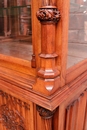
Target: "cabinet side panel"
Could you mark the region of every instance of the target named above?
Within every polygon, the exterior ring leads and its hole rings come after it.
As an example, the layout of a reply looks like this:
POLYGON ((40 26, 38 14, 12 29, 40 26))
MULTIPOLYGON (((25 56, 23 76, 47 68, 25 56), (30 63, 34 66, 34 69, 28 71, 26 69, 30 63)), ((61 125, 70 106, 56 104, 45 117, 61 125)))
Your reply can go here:
POLYGON ((0 129, 3 130, 10 130, 15 129, 15 130, 19 129, 28 130, 34 130, 33 127, 34 126, 33 121, 33 104, 32 102, 28 102, 28 103, 25 101, 21 99, 16 97, 17 96, 13 96, 1 90, 0 91, 0 129))

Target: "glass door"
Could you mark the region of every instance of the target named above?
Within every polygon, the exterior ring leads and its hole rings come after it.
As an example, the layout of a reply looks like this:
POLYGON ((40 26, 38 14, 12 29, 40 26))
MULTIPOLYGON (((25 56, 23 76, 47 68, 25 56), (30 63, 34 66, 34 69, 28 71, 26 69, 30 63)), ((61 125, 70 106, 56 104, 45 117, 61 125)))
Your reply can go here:
POLYGON ((70 6, 69 21, 69 32, 68 39, 69 37, 68 44, 68 63, 67 68, 68 68, 74 65, 87 58, 87 0, 70 0, 70 6))

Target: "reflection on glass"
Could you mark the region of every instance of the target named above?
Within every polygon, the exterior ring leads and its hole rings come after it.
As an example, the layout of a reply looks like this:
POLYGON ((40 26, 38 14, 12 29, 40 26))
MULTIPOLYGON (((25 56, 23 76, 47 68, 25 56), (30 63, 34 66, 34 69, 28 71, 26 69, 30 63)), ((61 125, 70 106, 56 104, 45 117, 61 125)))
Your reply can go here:
POLYGON ((29 60, 31 59, 32 50, 32 46, 31 44, 32 40, 31 37, 32 33, 31 22, 31 4, 30 0, 0 0, 0 54, 3 54, 12 56, 29 60))
POLYGON ((69 34, 68 49, 68 64, 67 66, 68 68, 87 58, 87 0, 70 0, 70 10, 69 25, 69 34))

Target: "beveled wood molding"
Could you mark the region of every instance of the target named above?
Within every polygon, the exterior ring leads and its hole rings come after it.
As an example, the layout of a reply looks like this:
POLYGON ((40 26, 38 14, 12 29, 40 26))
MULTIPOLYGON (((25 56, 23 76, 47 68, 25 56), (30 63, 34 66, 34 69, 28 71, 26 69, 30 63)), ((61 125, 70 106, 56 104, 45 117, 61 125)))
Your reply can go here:
POLYGON ((71 82, 75 79, 82 74, 87 71, 87 59, 84 60, 79 63, 75 65, 70 68, 67 69, 66 74, 66 79, 65 77, 66 84, 70 83, 71 82))
POLYGON ((5 54, 0 54, 0 66, 8 69, 8 72, 10 70, 14 70, 15 71, 25 73, 23 74, 28 74, 34 76, 36 75, 36 71, 34 67, 33 69, 31 66, 31 61, 29 61, 22 59, 10 56, 4 55, 5 54))
POLYGON ((9 68, 9 70, 3 67, 0 67, 0 79, 1 79, 9 83, 19 86, 20 89, 20 87, 26 89, 26 90, 33 89, 33 85, 35 84, 36 80, 36 78, 34 76, 28 75, 23 74, 15 71, 14 70, 10 70, 9 68))
MULTIPOLYGON (((12 77, 9 81, 8 79, 8 75, 7 77, 3 77, 3 79, 0 75, 0 90, 5 91, 8 93, 9 93, 9 92, 13 94, 18 95, 21 97, 25 98, 25 99, 30 101, 36 104, 37 104, 42 107, 51 111, 53 111, 70 96, 75 93, 78 93, 75 95, 79 95, 79 92, 83 92, 87 87, 87 72, 85 72, 76 79, 70 83, 59 89, 53 94, 51 96, 47 96, 34 90, 33 88, 33 84, 32 83, 32 88, 28 88, 25 86, 26 84, 27 80, 25 80, 25 85, 23 83, 23 87, 22 84, 19 83, 19 86, 16 79, 14 83, 14 81, 12 81, 12 77)), ((29 80, 28 81, 29 83, 29 80)), ((31 81, 30 82, 31 84, 31 81)))

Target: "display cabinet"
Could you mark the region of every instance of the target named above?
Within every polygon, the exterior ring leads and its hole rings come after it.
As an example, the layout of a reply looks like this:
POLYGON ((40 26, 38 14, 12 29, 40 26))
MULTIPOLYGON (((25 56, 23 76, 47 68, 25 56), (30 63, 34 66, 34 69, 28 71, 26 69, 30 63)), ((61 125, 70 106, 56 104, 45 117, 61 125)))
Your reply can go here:
POLYGON ((87 130, 87 73, 87 58, 86 60, 87 54, 86 55, 87 42, 87 22, 87 1, 85 0, 42 0, 38 1, 34 0, 1 0, 0 3, 0 129, 3 130, 60 130, 87 130))

